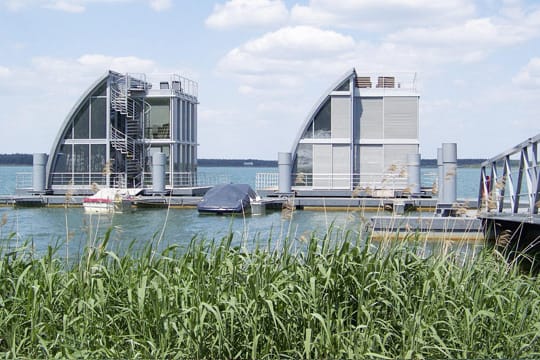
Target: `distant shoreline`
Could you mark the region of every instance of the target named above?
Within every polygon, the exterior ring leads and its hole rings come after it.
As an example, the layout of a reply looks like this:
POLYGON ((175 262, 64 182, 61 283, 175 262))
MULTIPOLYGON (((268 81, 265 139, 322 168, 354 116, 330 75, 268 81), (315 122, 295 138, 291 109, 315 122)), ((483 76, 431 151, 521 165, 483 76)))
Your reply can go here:
MULTIPOLYGON (((277 167, 278 165, 277 160, 242 159, 198 159, 198 165, 204 167, 277 167)), ((14 154, 0 154, 0 165, 19 166, 31 166, 33 163, 33 154, 24 154, 16 153, 14 154)), ((458 166, 463 167, 477 167, 486 159, 458 159, 458 166)), ((432 167, 437 167, 437 159, 421 159, 421 166, 432 167)))

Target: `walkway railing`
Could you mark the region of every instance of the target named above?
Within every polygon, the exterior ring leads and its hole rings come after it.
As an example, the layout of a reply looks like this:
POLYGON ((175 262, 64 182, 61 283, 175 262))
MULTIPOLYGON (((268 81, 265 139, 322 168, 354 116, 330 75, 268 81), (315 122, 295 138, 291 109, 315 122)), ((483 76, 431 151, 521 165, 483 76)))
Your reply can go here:
MULTIPOLYGON (((212 186, 225 183, 231 183, 231 176, 227 174, 209 174, 194 172, 176 172, 172 173, 172 181, 170 181, 171 177, 171 173, 167 172, 165 175, 165 183, 168 188, 181 188, 201 186, 212 186)), ((52 184, 53 188, 60 189, 76 188, 94 186, 105 186, 107 182, 107 175, 102 172, 56 172, 52 174, 52 184)), ((33 172, 21 172, 16 174, 16 190, 31 190, 33 185, 33 172)), ((110 173, 109 176, 112 182, 112 187, 125 187, 127 180, 127 173, 110 173)), ((143 188, 152 188, 152 174, 149 172, 144 172, 140 175, 143 180, 143 188)), ((136 184, 126 184, 130 187, 136 186, 136 184)))
POLYGON ((492 158, 482 163, 481 170, 478 200, 478 208, 485 213, 534 214, 538 214, 539 205, 540 177, 538 150, 538 145, 540 138, 539 134, 492 158))
MULTIPOLYGON (((292 175, 292 186, 296 188, 342 189, 359 190, 404 190, 407 186, 407 177, 399 173, 365 173, 359 174, 341 173, 328 174, 318 173, 297 173, 292 175)), ((257 190, 277 190, 279 183, 279 173, 256 173, 255 185, 257 190)))
MULTIPOLYGON (((172 182, 171 179, 171 172, 165 172, 165 184, 167 188, 182 188, 186 187, 209 186, 213 186, 219 184, 230 183, 232 178, 228 175, 208 174, 193 172, 172 172, 172 182)), ((144 180, 143 187, 148 188, 152 188, 152 173, 148 172, 144 172, 142 175, 144 180)))

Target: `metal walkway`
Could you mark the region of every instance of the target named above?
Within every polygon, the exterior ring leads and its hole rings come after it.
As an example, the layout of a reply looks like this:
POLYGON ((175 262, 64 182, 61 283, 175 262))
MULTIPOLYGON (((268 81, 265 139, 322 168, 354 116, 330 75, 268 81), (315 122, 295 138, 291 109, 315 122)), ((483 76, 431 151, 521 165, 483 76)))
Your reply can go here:
POLYGON ((519 248, 526 248, 535 247, 540 237, 540 216, 538 211, 540 204, 540 176, 538 146, 540 139, 540 134, 533 137, 498 155, 482 163, 481 168, 479 192, 478 199, 479 217, 483 222, 487 239, 497 240, 504 234, 507 241, 520 242, 519 248))

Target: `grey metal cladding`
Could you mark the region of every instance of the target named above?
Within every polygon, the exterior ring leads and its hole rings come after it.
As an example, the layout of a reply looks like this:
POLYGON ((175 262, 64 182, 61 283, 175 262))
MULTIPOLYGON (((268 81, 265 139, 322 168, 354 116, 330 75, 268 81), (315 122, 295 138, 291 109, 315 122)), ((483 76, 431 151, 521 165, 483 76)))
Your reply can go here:
POLYGON ((387 139, 418 139, 418 97, 412 96, 408 97, 385 97, 384 102, 384 137, 387 139))
POLYGON ((361 108, 358 120, 360 124, 360 139, 383 139, 383 99, 381 98, 360 98, 361 108))
POLYGON ((333 138, 350 138, 351 134, 351 100, 350 96, 331 96, 331 132, 333 138))

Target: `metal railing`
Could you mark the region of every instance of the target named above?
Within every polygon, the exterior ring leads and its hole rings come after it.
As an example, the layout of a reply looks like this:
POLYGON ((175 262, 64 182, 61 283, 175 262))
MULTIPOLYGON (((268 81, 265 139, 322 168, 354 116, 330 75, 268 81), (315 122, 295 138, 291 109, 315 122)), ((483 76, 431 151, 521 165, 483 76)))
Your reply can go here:
POLYGON ((382 89, 411 90, 416 91, 417 74, 414 72, 386 72, 384 73, 358 73, 355 82, 355 87, 359 88, 362 90, 373 88, 378 89, 382 89))
POLYGON ((126 155, 134 156, 135 152, 135 140, 129 137, 125 134, 119 130, 111 126, 111 145, 123 154, 128 154, 126 155))
POLYGON ((16 173, 16 189, 21 190, 25 190, 32 189, 33 187, 33 173, 31 172, 22 172, 20 173, 16 173))
POLYGON ((152 84, 152 91, 157 92, 161 94, 186 95, 196 99, 198 96, 198 83, 194 81, 176 74, 149 74, 148 77, 149 80, 152 84))
MULTIPOLYGON (((179 188, 203 186, 212 186, 225 183, 230 183, 231 179, 230 175, 218 174, 208 174, 192 172, 175 172, 171 173, 166 171, 165 176, 165 184, 167 188, 179 188)), ((152 173, 148 172, 142 172, 143 186, 145 188, 152 188, 152 173)))
POLYGON ((255 186, 257 190, 276 190, 278 189, 279 181, 279 173, 275 172, 276 173, 257 173, 256 175, 255 182, 255 186))
MULTIPOLYGON (((211 186, 231 182, 231 176, 224 174, 208 174, 192 172, 176 172, 172 173, 172 181, 170 181, 171 177, 171 173, 167 172, 165 175, 165 183, 168 188, 180 188, 202 186, 211 186)), ((107 175, 101 172, 86 172, 82 173, 66 172, 54 172, 51 178, 52 188, 70 188, 101 186, 107 186, 107 175)), ((16 190, 31 190, 33 186, 33 173, 29 172, 16 173, 16 190)), ((127 173, 110 173, 109 178, 111 182, 111 187, 123 188, 127 186, 133 187, 136 184, 127 184, 127 173)), ((140 175, 142 187, 147 188, 152 188, 152 174, 149 172, 144 172, 140 175)))
POLYGON ((480 184, 478 198, 478 207, 482 212, 521 214, 538 214, 538 209, 540 205, 540 173, 538 151, 538 145, 540 138, 539 134, 486 161, 481 164, 480 184))
MULTIPOLYGON (((363 173, 359 174, 341 173, 328 174, 316 173, 297 173, 292 175, 292 186, 296 188, 330 189, 387 190, 401 190, 406 189, 408 178, 402 174, 390 173, 363 173)), ((255 185, 257 190, 277 190, 279 183, 279 173, 256 173, 255 185)))

